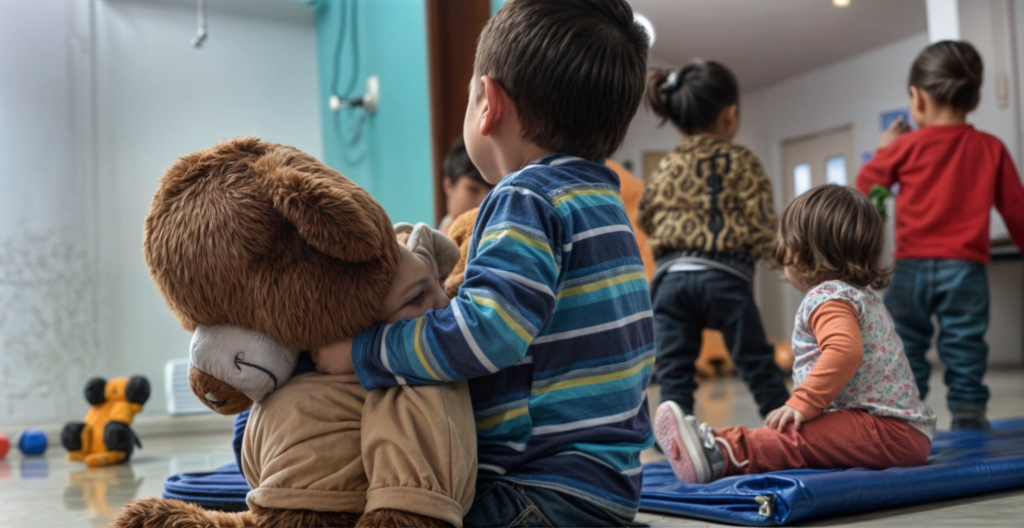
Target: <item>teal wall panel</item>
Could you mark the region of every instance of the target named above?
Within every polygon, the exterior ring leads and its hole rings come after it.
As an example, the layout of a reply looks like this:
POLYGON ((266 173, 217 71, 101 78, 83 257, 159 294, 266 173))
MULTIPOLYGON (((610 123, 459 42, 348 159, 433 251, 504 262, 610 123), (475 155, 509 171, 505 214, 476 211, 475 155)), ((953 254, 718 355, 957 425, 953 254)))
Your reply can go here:
POLYGON ((393 221, 433 222, 432 164, 428 61, 426 29, 425 0, 317 0, 312 4, 316 11, 324 158, 326 163, 368 190, 385 208, 393 221), (365 90, 365 78, 376 74, 380 79, 380 107, 377 113, 364 117, 362 110, 344 109, 339 113, 332 113, 327 103, 335 89, 341 95, 361 96, 365 90), (356 8, 359 59, 354 93, 344 94, 355 67, 350 19, 346 26, 344 50, 339 59, 336 52, 342 17, 342 4, 348 4, 345 17, 352 17, 353 2, 356 8), (360 137, 353 138, 360 118, 365 120, 360 137), (337 87, 331 87, 336 68, 340 68, 337 87))
POLYGON ((492 17, 495 14, 505 2, 507 0, 490 0, 492 17))

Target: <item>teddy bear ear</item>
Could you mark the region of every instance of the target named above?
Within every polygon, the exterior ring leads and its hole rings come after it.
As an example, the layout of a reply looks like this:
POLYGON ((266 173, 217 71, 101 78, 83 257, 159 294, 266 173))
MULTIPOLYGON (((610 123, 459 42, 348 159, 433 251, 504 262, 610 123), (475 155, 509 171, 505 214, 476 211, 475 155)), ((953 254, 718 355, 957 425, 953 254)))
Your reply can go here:
POLYGON ((387 254, 389 245, 396 244, 390 220, 380 205, 362 188, 339 174, 315 169, 310 167, 284 165, 276 167, 267 173, 268 192, 273 206, 285 220, 292 224, 303 239, 320 252, 347 262, 366 262, 387 254))

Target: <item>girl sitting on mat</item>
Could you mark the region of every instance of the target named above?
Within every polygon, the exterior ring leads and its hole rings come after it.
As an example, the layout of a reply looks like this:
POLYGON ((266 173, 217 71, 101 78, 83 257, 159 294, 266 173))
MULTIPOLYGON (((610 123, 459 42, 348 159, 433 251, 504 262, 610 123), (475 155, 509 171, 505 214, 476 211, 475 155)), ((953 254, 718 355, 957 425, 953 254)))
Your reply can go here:
POLYGON ((655 421, 655 434, 678 479, 688 483, 706 483, 726 476, 802 468, 837 469, 857 467, 875 469, 925 464, 937 423, 933 412, 921 401, 900 337, 895 333, 892 318, 871 288, 885 288, 889 272, 878 264, 883 244, 883 219, 867 198, 848 187, 827 185, 810 190, 791 202, 783 212, 772 254, 775 265, 784 268, 786 279, 805 295, 797 313, 793 342, 794 357, 792 398, 768 415, 764 427, 750 429, 740 426, 715 431, 686 414, 672 400, 659 405, 655 421))

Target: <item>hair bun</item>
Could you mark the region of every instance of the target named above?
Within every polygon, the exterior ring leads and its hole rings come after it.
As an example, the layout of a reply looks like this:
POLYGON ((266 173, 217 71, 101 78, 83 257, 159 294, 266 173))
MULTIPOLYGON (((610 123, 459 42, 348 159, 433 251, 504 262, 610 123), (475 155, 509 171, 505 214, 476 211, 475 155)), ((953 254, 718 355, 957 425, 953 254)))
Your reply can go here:
POLYGON ((961 110, 970 111, 975 108, 979 100, 979 94, 983 79, 983 63, 980 55, 972 45, 964 41, 947 41, 935 42, 923 50, 917 57, 912 66, 908 85, 925 91, 941 105, 948 105, 961 110))

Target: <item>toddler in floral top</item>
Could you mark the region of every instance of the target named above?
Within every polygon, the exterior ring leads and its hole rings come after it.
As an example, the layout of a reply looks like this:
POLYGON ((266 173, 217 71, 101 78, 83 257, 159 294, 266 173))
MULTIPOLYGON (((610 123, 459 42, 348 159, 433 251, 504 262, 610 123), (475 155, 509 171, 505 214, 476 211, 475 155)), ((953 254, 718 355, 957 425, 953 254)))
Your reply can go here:
POLYGON ((866 198, 850 188, 828 185, 810 190, 790 203, 783 213, 773 251, 776 265, 784 268, 787 279, 805 295, 796 316, 793 344, 795 359, 793 374, 794 392, 786 404, 768 414, 764 427, 750 429, 740 426, 715 431, 685 413, 672 401, 658 407, 654 432, 678 479, 690 483, 706 483, 725 476, 803 468, 826 469, 860 468, 878 469, 924 465, 929 452, 936 422, 934 413, 922 402, 902 344, 888 312, 870 288, 885 288, 889 272, 878 264, 883 242, 883 219, 866 198))

